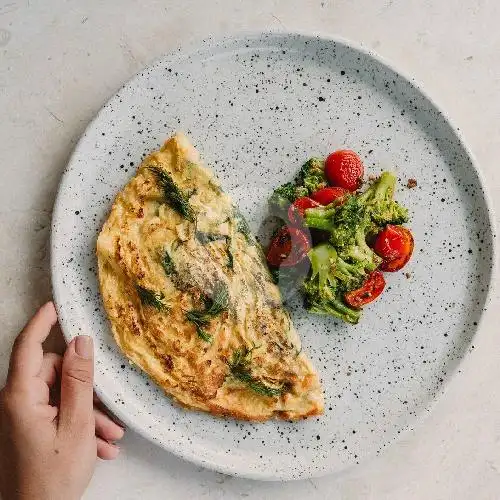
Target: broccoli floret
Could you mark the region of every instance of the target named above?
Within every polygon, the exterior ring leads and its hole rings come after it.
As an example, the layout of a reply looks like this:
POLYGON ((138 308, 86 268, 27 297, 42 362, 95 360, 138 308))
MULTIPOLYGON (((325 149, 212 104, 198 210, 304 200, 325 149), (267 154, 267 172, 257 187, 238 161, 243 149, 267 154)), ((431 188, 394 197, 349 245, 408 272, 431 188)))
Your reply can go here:
POLYGON ((367 276, 367 273, 365 269, 365 266, 359 263, 348 263, 339 256, 338 256, 335 268, 333 272, 338 281, 336 286, 345 293, 358 288, 363 284, 367 276))
POLYGON ((360 317, 361 312, 346 305, 342 298, 346 290, 359 286, 363 279, 364 271, 346 263, 339 259, 335 248, 326 242, 313 248, 308 254, 311 264, 311 275, 302 283, 305 296, 307 309, 314 313, 334 316, 350 323, 357 323, 360 317))
POLYGON ((379 178, 363 193, 358 196, 359 201, 365 205, 372 221, 379 226, 383 226, 387 224, 402 224, 408 221, 408 210, 393 199, 396 182, 396 177, 391 172, 383 172, 379 178))
POLYGON ((341 206, 334 203, 326 206, 309 209, 305 211, 305 225, 312 228, 330 231, 332 242, 336 246, 343 246, 349 244, 354 240, 356 231, 359 225, 365 226, 368 222, 364 205, 354 196, 349 196, 345 202, 341 206))
POLYGON ((309 312, 319 314, 333 316, 352 324, 357 324, 361 316, 361 310, 351 308, 336 297, 329 301, 306 301, 306 307, 309 312))
POLYGON ((285 184, 275 189, 269 200, 269 205, 271 209, 276 215, 280 215, 286 213, 290 205, 298 198, 308 195, 327 185, 324 173, 324 163, 322 159, 312 158, 303 165, 295 183, 291 182, 285 184))
POLYGON ((366 206, 355 196, 351 196, 343 205, 337 206, 332 205, 306 210, 305 215, 305 224, 309 227, 330 231, 330 241, 333 246, 338 249, 339 255, 348 262, 360 266, 368 271, 373 270, 381 263, 381 259, 369 248, 366 242, 366 237, 371 229, 371 220, 366 206))
POLYGON ((368 245, 366 242, 365 226, 359 226, 356 231, 354 241, 352 244, 346 245, 339 249, 339 254, 342 259, 357 266, 360 266, 367 271, 373 271, 381 264, 382 260, 368 245))
POLYGON ((323 159, 317 158, 311 158, 302 166, 298 178, 298 183, 305 187, 310 194, 326 186, 327 184, 324 169, 324 163, 323 159))
POLYGON ((278 214, 285 213, 289 207, 297 198, 308 195, 308 191, 305 187, 296 185, 290 182, 278 187, 273 193, 269 199, 269 207, 278 214))
POLYGON ((305 212, 304 222, 307 227, 328 231, 331 231, 334 227, 334 219, 335 213, 338 208, 333 205, 328 205, 315 208, 307 209, 305 212))
POLYGON ((320 288, 327 286, 331 286, 335 284, 335 280, 331 270, 336 266, 337 258, 337 253, 334 247, 326 242, 313 248, 308 252, 308 256, 311 263, 311 274, 310 279, 311 281, 317 279, 320 288))
POLYGON ((330 239, 336 247, 344 247, 353 244, 357 237, 357 233, 360 228, 364 231, 369 221, 365 208, 359 201, 357 197, 351 195, 345 203, 337 208, 334 214, 332 222, 333 222, 330 239))

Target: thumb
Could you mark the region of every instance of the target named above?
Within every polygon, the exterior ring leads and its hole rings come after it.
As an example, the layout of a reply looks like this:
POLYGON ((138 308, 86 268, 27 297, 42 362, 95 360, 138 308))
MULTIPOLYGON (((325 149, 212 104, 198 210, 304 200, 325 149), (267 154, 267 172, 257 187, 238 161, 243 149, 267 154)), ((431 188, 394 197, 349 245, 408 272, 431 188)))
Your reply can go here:
POLYGON ((79 434, 87 431, 93 434, 95 425, 93 410, 93 342, 90 336, 78 336, 70 342, 64 355, 61 376, 61 398, 59 416, 59 429, 69 434, 79 434))

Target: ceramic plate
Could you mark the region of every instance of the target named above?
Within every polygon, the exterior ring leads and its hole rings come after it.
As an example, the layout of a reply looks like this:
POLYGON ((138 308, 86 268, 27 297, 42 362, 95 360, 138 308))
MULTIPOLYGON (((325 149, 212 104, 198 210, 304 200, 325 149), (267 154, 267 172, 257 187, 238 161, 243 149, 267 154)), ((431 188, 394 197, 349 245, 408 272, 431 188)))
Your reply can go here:
POLYGON ((291 479, 315 476, 340 470, 380 452, 427 411, 471 345, 486 302, 494 259, 491 216, 475 163, 454 128, 414 81, 406 79, 372 53, 340 40, 293 34, 263 34, 205 42, 162 58, 131 80, 106 104, 80 140, 62 179, 53 217, 52 268, 55 299, 66 338, 89 333, 96 341, 96 388, 102 399, 125 423, 173 453, 221 472, 261 479, 291 479), (326 396, 325 415, 302 422, 243 423, 179 409, 138 370, 130 366, 115 346, 98 291, 95 250, 96 238, 114 197, 134 173, 142 158, 177 130, 186 132, 258 233, 266 211, 266 200, 274 187, 292 178, 304 160, 345 147, 360 153, 368 175, 392 168, 400 177, 397 199, 410 208, 416 244, 414 256, 404 272, 387 275, 388 287, 382 298, 368 307, 357 327, 306 314, 298 302, 289 305, 306 349, 321 374, 326 396), (417 180, 418 186, 410 190, 405 186, 409 177, 417 180))

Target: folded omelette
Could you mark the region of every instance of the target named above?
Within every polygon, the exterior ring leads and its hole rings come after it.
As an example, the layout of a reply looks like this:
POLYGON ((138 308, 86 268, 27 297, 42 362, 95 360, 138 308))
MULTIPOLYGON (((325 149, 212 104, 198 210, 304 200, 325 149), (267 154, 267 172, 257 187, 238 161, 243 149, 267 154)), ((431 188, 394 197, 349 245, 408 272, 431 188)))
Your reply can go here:
POLYGON ((115 340, 127 358, 142 369, 168 394, 184 407, 239 419, 258 421, 274 418, 294 420, 323 413, 323 395, 318 376, 311 363, 302 351, 299 337, 281 300, 280 293, 269 274, 261 248, 229 196, 222 192, 212 172, 202 166, 198 154, 184 135, 176 135, 143 161, 135 176, 116 197, 109 216, 98 238, 97 247, 100 288, 115 340))

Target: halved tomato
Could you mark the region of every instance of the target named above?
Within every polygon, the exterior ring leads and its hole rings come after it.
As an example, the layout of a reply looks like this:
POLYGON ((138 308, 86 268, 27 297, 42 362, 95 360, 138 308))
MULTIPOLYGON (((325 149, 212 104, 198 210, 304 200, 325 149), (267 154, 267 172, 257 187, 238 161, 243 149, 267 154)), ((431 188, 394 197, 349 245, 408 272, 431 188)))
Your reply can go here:
POLYGON ((345 302, 350 306, 355 308, 359 308, 373 301, 380 296, 385 286, 385 280, 382 273, 376 270, 370 274, 365 282, 359 289, 346 293, 344 297, 345 302))
POLYGON ((401 226, 387 225, 376 237, 373 248, 376 253, 384 259, 380 267, 381 270, 391 272, 400 270, 409 260, 412 254, 414 246, 414 241, 412 233, 408 229, 401 226))
POLYGON ((276 233, 271 242, 266 257, 269 264, 274 267, 292 267, 304 259, 311 248, 311 240, 309 235, 306 231, 293 227, 284 226, 276 233))

